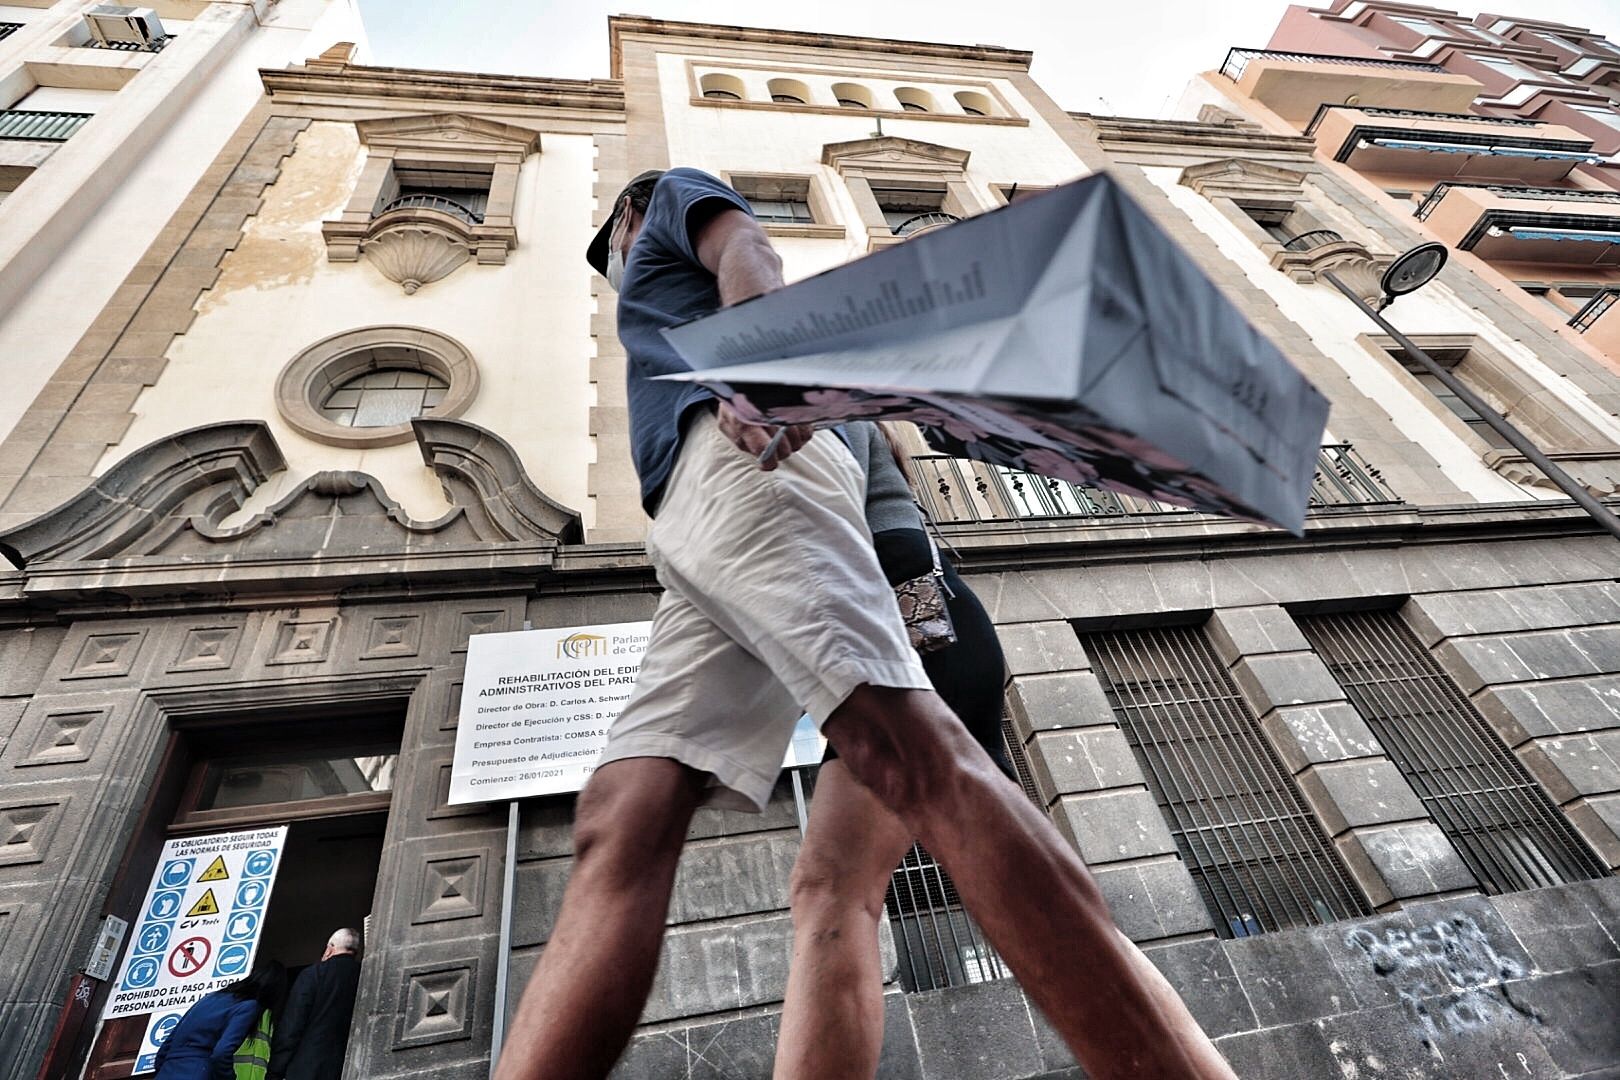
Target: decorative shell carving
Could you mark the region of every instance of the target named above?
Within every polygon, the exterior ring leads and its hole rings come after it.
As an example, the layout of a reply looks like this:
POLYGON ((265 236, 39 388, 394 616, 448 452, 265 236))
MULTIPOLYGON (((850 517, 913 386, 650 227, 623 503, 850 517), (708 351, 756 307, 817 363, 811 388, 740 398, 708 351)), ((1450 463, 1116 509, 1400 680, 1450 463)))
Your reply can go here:
POLYGON ((401 285, 406 294, 413 294, 422 286, 444 278, 469 258, 471 253, 467 245, 436 230, 417 226, 400 226, 387 229, 363 242, 362 249, 370 261, 384 276, 401 285))

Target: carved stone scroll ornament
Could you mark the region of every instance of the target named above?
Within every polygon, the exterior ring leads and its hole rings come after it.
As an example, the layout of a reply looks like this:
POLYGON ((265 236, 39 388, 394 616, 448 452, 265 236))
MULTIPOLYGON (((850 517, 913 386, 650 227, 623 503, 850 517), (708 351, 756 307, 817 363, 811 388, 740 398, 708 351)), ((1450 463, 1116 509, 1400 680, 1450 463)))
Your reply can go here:
POLYGON ((489 431, 460 420, 419 418, 415 423, 425 463, 437 474, 452 507, 434 521, 415 521, 369 474, 331 470, 310 476, 272 506, 231 528, 222 524, 284 461, 265 423, 218 423, 182 432, 135 451, 63 505, 0 536, 0 553, 32 572, 45 565, 114 561, 127 572, 142 565, 195 575, 213 584, 229 584, 219 568, 288 567, 286 576, 347 573, 364 561, 382 559, 398 574, 398 558, 489 551, 492 545, 515 545, 528 566, 562 544, 582 540, 580 515, 546 496, 528 477, 512 447, 489 431))
POLYGON ((1271 265, 1297 282, 1307 284, 1322 281, 1325 285, 1324 273, 1331 271, 1369 305, 1376 306, 1381 298, 1380 280, 1394 257, 1389 255, 1374 255, 1359 243, 1341 239, 1318 245, 1306 251, 1279 250, 1272 256, 1271 265))
POLYGON ((440 228, 418 225, 405 225, 385 229, 361 242, 361 249, 375 268, 390 280, 400 284, 407 296, 416 293, 422 286, 444 278, 470 258, 473 252, 467 241, 452 236, 440 228))

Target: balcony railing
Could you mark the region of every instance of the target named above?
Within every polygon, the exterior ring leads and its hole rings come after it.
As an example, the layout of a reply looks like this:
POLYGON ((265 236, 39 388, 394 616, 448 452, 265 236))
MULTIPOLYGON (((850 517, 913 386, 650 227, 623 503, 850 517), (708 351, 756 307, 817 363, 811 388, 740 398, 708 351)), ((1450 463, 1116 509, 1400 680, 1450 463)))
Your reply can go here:
POLYGON ((1248 63, 1255 58, 1312 64, 1347 65, 1439 73, 1444 74, 1446 69, 1439 65, 1424 62, 1393 60, 1389 59, 1291 52, 1246 48, 1231 48, 1219 72, 1235 82, 1241 79, 1248 63))
POLYGON ((1606 289, 1593 297, 1568 321, 1568 325, 1579 332, 1584 333, 1593 327, 1604 314, 1620 300, 1620 289, 1606 289))
POLYGON ((1580 203, 1620 203, 1620 191, 1608 191, 1504 185, 1439 183, 1435 186, 1416 207, 1414 214, 1419 220, 1425 220, 1451 188, 1468 188, 1488 191, 1509 197, 1531 200, 1564 201, 1580 203))
POLYGON ((22 28, 26 24, 9 22, 0 22, 0 40, 4 39, 22 28))
POLYGON ((1515 117, 1443 112, 1438 111, 1365 106, 1324 106, 1324 108, 1354 108, 1369 115, 1398 118, 1422 118, 1437 119, 1455 122, 1474 122, 1484 124, 1533 128, 1544 125, 1544 121, 1515 117))
POLYGON ((382 208, 378 216, 395 210, 411 208, 428 209, 451 215, 469 224, 475 225, 483 223, 483 216, 469 208, 451 199, 440 196, 427 194, 409 194, 395 199, 382 208))
POLYGON ((892 233, 897 236, 906 237, 932 228, 957 222, 962 219, 954 215, 942 212, 926 212, 906 219, 891 228, 892 233))
POLYGON ((0 139, 55 141, 66 141, 90 119, 93 114, 70 112, 13 109, 0 111, 0 139))
POLYGON ((148 42, 114 41, 101 42, 92 40, 85 43, 84 47, 120 51, 143 52, 159 52, 171 41, 174 35, 166 35, 162 37, 155 38, 148 42))
MULTIPOLYGON (((1198 513, 1187 508, 1075 484, 1017 470, 934 454, 913 456, 911 463, 926 510, 937 523, 968 523, 1068 519, 1123 519, 1198 513)), ((1349 443, 1322 445, 1309 498, 1311 508, 1389 505, 1402 503, 1375 468, 1363 461, 1349 443)))
POLYGON ((1327 244, 1343 242, 1344 237, 1335 231, 1326 229, 1319 229, 1300 234, 1284 242, 1282 246, 1287 250, 1299 252, 1306 252, 1327 244))

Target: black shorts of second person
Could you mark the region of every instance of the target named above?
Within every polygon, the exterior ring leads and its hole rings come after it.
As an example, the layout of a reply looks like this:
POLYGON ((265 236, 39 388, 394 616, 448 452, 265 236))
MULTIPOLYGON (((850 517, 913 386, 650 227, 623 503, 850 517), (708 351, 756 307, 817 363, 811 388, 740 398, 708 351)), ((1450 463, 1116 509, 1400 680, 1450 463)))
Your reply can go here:
MULTIPOLYGON (((1003 744, 1002 728, 1005 661, 992 622, 979 600, 946 559, 941 561, 945 582, 951 593, 946 602, 957 636, 956 642, 920 657, 934 688, 1002 772, 1009 777, 1015 777, 1003 744)), ((880 565, 891 585, 931 572, 932 562, 927 535, 920 530, 888 530, 874 534, 874 545, 880 565)), ((829 743, 823 762, 838 757, 829 743)))

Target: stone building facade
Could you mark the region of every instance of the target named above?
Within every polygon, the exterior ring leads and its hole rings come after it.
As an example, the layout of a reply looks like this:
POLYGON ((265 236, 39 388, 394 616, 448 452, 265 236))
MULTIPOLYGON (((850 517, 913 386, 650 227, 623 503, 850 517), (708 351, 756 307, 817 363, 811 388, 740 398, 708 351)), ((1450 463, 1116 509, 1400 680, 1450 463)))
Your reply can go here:
MULTIPOLYGON (((613 18, 611 78, 586 82, 364 66, 346 44, 261 73, 262 93, 0 445, 17 470, 0 491, 0 937, 0 1076, 127 1076, 142 1032, 133 1022, 96 1023, 106 986, 79 978, 103 915, 133 915, 165 838, 253 824, 290 825, 261 948, 306 964, 333 925, 366 920, 369 935, 346 1075, 467 1077, 487 1070, 502 972, 519 987, 545 945, 570 865, 571 796, 525 801, 517 818, 509 952, 501 955, 507 807, 447 803, 467 640, 477 633, 646 619, 657 601, 628 459, 622 369, 611 294, 581 258, 614 193, 639 170, 685 163, 725 176, 753 202, 796 278, 1044 187, 1108 168, 1332 400, 1328 440, 1303 537, 918 453, 924 496, 997 624, 1008 655, 1008 738, 1028 788, 1091 865, 1125 932, 1145 946, 1246 1079, 1353 1075, 1582 1077, 1620 1068, 1620 887, 1620 549, 1566 500, 1498 462, 1306 264, 1291 264, 1246 206, 1304 213, 1346 237, 1341 265, 1368 275, 1419 236, 1321 159, 1313 141, 1212 108, 1200 121, 1152 122, 1066 113, 1030 79, 1028 52, 613 18)), ((799 841, 794 793, 786 778, 766 814, 700 813, 678 877, 659 979, 619 1076, 767 1077, 788 960, 787 876, 799 841)), ((883 1077, 1072 1078, 1075 1066, 919 851, 895 880, 883 1077)), ((1620 443, 1620 384, 1605 366, 1454 265, 1394 311, 1415 336, 1487 357, 1547 422, 1580 423, 1607 452, 1620 443)))

